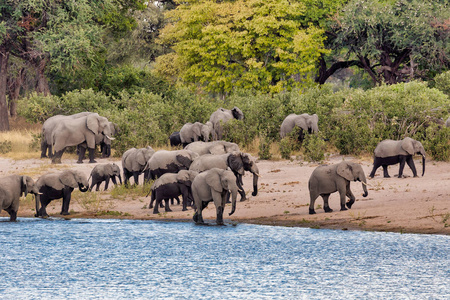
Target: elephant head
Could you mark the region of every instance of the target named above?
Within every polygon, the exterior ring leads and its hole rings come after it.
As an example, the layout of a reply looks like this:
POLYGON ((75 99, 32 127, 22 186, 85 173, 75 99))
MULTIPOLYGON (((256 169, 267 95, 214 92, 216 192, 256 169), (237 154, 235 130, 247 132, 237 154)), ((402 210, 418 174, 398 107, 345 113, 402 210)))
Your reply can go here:
POLYGON ((144 171, 148 166, 148 162, 152 156, 156 152, 153 148, 149 146, 145 148, 138 148, 140 149, 132 148, 125 152, 122 158, 122 164, 123 168, 125 168, 130 171, 139 172, 144 171))
POLYGON ((201 135, 204 142, 208 142, 213 129, 213 126, 211 122, 209 121, 208 121, 204 124, 202 124, 201 131, 201 135))
POLYGON ((426 154, 423 145, 418 141, 408 137, 407 137, 402 140, 401 144, 401 148, 406 152, 411 155, 418 154, 422 156, 423 171, 422 176, 424 175, 425 169, 425 158, 426 154))
POLYGON ((206 178, 206 182, 210 187, 213 190, 221 194, 223 190, 230 191, 232 198, 232 209, 229 215, 231 216, 235 212, 238 187, 236 183, 236 178, 232 171, 215 168, 208 171, 208 175, 206 178))
POLYGON ((231 112, 233 116, 233 118, 234 118, 238 120, 242 120, 244 119, 244 115, 242 111, 237 107, 235 105, 235 108, 234 106, 232 110, 231 108, 231 112))
POLYGON ((318 128, 318 118, 317 114, 310 115, 305 113, 305 114, 298 115, 295 119, 294 122, 297 127, 301 128, 309 133, 316 133, 319 131, 318 128))
POLYGON ((178 150, 176 154, 176 159, 181 165, 187 169, 189 169, 190 166, 195 159, 196 158, 200 156, 196 153, 192 151, 188 150, 178 150))
POLYGON ((259 170, 256 164, 256 160, 246 153, 242 153, 242 158, 244 166, 244 170, 247 171, 251 172, 253 175, 253 191, 251 195, 256 196, 258 192, 258 178, 260 177, 259 172, 259 170))
MULTIPOLYGON (((359 164, 350 162, 346 162, 344 161, 340 163, 339 163, 336 170, 336 173, 348 181, 359 181, 362 183, 362 187, 364 192, 363 197, 367 197, 368 195, 366 178, 364 172, 362 168, 359 164)), ((353 205, 354 201, 352 202, 347 202, 346 204, 349 209, 353 205)))
POLYGON ((113 133, 112 131, 114 127, 111 122, 109 122, 107 118, 98 115, 98 114, 94 113, 92 114, 87 115, 86 120, 86 125, 88 129, 92 131, 95 135, 103 135, 106 139, 107 140, 114 140, 113 136, 112 138, 113 133))
POLYGON ((35 195, 36 211, 37 212, 39 208, 38 199, 38 195, 40 195, 39 188, 35 182, 31 177, 27 176, 21 176, 21 194, 23 194, 25 198, 26 197, 28 193, 34 194, 35 195))
POLYGON ((239 175, 244 175, 244 165, 242 157, 240 152, 233 152, 229 154, 227 158, 227 165, 231 170, 234 174, 239 175))
POLYGON ((122 184, 122 180, 120 172, 120 169, 118 165, 114 163, 110 164, 108 164, 104 165, 104 167, 99 169, 98 172, 99 176, 107 176, 114 177, 114 176, 119 178, 120 184, 122 184))
POLYGON ((84 174, 77 170, 65 170, 60 174, 59 178, 60 184, 71 187, 72 188, 79 188, 80 192, 85 192, 88 190, 89 186, 88 180, 84 174))

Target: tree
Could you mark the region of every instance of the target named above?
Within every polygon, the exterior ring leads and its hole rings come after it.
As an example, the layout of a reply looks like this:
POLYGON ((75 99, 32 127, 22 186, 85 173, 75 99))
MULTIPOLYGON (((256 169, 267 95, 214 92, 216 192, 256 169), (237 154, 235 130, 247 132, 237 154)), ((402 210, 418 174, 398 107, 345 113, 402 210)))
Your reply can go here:
POLYGON ((385 83, 393 84, 419 78, 427 80, 433 78, 438 73, 450 68, 450 10, 446 1, 412 0, 399 0, 395 1, 377 0, 353 0, 348 3, 334 18, 328 32, 330 48, 334 50, 331 57, 322 56, 320 63, 320 70, 316 82, 323 83, 337 70, 354 66, 364 69, 370 76, 375 84, 385 83), (327 62, 332 64, 327 66, 327 62))
POLYGON ((203 88, 207 91, 226 95, 236 87, 259 90, 265 92, 277 92, 297 86, 308 81, 320 55, 327 52, 324 48, 324 31, 313 25, 305 26, 307 9, 302 1, 272 0, 245 0, 231 1, 194 0, 183 2, 175 9, 167 13, 167 17, 173 21, 162 30, 161 43, 173 46, 174 52, 157 59, 156 71, 167 76, 178 74, 179 79, 203 88))

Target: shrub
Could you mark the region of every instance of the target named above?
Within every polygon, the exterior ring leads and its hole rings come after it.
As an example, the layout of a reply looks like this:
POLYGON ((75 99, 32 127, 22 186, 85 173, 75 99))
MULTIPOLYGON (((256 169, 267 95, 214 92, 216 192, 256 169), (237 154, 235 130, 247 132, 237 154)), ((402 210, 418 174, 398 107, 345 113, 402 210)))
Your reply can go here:
POLYGON ((304 155, 306 160, 312 162, 319 162, 324 160, 325 158, 326 144, 324 140, 323 136, 320 132, 316 134, 310 134, 306 135, 303 143, 304 147, 304 155))
POLYGON ((259 135, 259 139, 260 141, 258 155, 260 159, 268 160, 272 158, 272 154, 270 152, 270 140, 267 136, 267 132, 263 132, 259 135))
POLYGON ((450 161, 450 127, 442 127, 435 125, 436 126, 431 126, 427 128, 426 133, 426 138, 423 142, 423 145, 426 151, 432 156, 434 160, 441 161, 450 161))
POLYGON ((11 152, 12 148, 12 143, 13 142, 5 140, 7 141, 0 142, 0 152, 1 154, 5 154, 11 152))
POLYGON ((450 71, 446 71, 448 72, 444 72, 438 75, 434 78, 435 82, 435 87, 439 90, 446 94, 448 96, 450 96, 450 71))

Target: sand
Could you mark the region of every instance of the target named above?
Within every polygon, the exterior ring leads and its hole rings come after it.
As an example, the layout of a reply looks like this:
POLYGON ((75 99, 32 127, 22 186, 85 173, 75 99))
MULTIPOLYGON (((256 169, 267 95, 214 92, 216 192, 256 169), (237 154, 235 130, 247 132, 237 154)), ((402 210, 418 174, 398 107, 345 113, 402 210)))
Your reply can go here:
MULTIPOLYGON (((322 208, 323 204, 321 197, 316 200, 317 214, 313 215, 308 214, 309 197, 308 184, 309 177, 318 164, 293 159, 276 161, 259 160, 258 165, 261 175, 258 196, 252 196, 252 175, 248 172, 244 177, 244 187, 247 193, 248 200, 237 203, 237 210, 232 216, 228 216, 232 206, 227 205, 224 214, 225 224, 248 223, 281 226, 307 227, 321 229, 383 231, 409 233, 440 234, 450 235, 450 163, 427 160, 425 175, 415 178, 407 165, 404 172, 405 178, 398 178, 393 175, 398 174, 398 165, 388 167, 391 178, 382 178, 382 167, 378 170, 374 179, 369 180, 369 194, 367 198, 362 197, 363 190, 360 182, 351 182, 351 188, 357 199, 351 210, 339 211, 339 196, 336 192, 330 196, 330 207, 335 210, 331 213, 325 213, 322 208)), ((97 203, 85 206, 75 193, 70 204, 70 218, 118 218, 192 222, 193 208, 183 212, 181 205, 171 205, 172 212, 165 213, 163 208, 156 216, 148 206, 151 197, 126 196, 119 199, 111 199, 112 182, 107 192, 99 192, 97 203)), ((63 156, 63 165, 51 165, 49 159, 12 160, 0 157, 0 177, 12 174, 27 174, 37 180, 40 174, 62 168, 74 168, 82 171, 88 176, 96 164, 76 164, 76 159, 63 156)), ((347 156, 333 155, 323 163, 334 164, 344 160, 357 162, 361 164, 367 176, 371 172, 372 161, 347 156)), ((21 200, 18 217, 33 217, 34 211, 32 203, 21 200)), ((61 200, 54 200, 46 209, 52 217, 60 217, 61 200)), ((204 220, 211 224, 215 224, 215 207, 211 203, 204 211, 204 220)), ((97 159, 98 163, 114 162, 121 166, 120 158, 97 159)), ((421 160, 418 156, 415 163, 420 175, 422 171, 421 160)), ((8 217, 7 212, 1 211, 0 217, 8 217)))

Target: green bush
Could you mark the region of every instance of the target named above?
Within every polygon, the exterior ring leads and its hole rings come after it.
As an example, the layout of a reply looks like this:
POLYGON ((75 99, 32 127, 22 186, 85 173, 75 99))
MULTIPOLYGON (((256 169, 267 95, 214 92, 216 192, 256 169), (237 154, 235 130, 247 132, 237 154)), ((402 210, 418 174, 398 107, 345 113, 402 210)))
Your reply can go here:
POLYGON ((312 162, 320 162, 324 160, 325 159, 326 143, 324 140, 323 136, 320 132, 316 134, 310 134, 306 135, 304 140, 303 142, 304 148, 304 152, 305 160, 312 162))
POLYGON ((436 126, 431 126, 427 128, 426 133, 426 138, 423 142, 423 145, 429 155, 430 153, 434 160, 441 161, 450 161, 450 128, 446 127, 442 127, 435 125, 436 126))
POLYGON ((1 154, 5 154, 11 152, 12 150, 12 143, 13 142, 5 140, 7 141, 0 142, 0 152, 1 154))
POLYGON ((448 71, 438 75, 434 78, 435 82, 435 87, 439 90, 446 94, 448 96, 450 96, 450 71, 448 71))
POLYGON ((270 138, 267 137, 267 133, 266 132, 262 132, 261 134, 260 132, 259 139, 260 141, 258 155, 260 159, 268 160, 272 158, 272 154, 270 152, 270 145, 271 143, 270 138))

